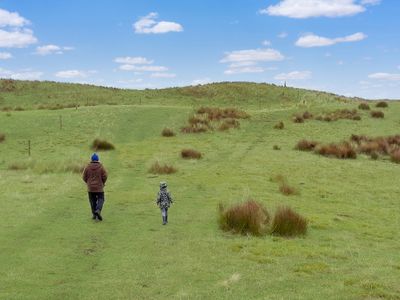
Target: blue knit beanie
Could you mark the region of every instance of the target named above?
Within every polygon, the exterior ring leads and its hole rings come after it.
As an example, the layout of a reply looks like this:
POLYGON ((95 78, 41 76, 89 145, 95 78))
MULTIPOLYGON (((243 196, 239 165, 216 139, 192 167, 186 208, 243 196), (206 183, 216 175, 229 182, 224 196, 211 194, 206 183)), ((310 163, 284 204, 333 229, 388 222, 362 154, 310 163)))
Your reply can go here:
POLYGON ((91 161, 97 161, 95 162, 99 161, 99 157, 95 152, 91 157, 91 161))

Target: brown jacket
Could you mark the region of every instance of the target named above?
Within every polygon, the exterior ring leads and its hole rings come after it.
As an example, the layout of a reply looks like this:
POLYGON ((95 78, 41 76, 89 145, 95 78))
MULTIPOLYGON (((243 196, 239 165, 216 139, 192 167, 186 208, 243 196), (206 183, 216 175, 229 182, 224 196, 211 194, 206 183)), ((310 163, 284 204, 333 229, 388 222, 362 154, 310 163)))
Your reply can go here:
POLYGON ((85 181, 87 185, 89 193, 90 192, 101 192, 105 191, 103 189, 105 184, 107 180, 107 173, 101 163, 97 162, 92 162, 88 164, 83 173, 83 181, 85 181))

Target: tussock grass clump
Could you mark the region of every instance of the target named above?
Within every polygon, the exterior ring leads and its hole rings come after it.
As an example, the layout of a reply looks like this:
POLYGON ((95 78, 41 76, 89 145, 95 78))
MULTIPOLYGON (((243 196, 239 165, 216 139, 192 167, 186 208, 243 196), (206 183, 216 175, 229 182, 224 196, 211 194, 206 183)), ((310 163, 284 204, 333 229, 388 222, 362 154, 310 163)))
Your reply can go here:
POLYGON ((297 195, 298 193, 298 192, 294 187, 290 186, 289 185, 286 181, 282 181, 279 187, 279 190, 283 195, 288 196, 293 195, 297 195))
POLYGON ((370 106, 366 103, 360 103, 358 106, 359 109, 362 110, 370 110, 370 106))
POLYGON ((22 111, 26 110, 22 107, 18 106, 14 108, 14 111, 22 111))
POLYGON ((219 125, 218 129, 219 131, 223 131, 228 130, 232 128, 239 128, 240 126, 240 122, 238 120, 234 119, 226 119, 219 125))
POLYGON ((199 151, 192 149, 183 149, 181 152, 181 157, 185 159, 201 159, 202 157, 201 151, 200 153, 199 151))
POLYGON ((181 128, 181 132, 184 133, 203 133, 209 131, 210 129, 209 127, 203 124, 192 124, 185 126, 181 128))
POLYGON ((390 154, 391 161, 396 163, 400 163, 400 149, 397 149, 390 154))
POLYGON ((388 103, 384 101, 379 101, 376 105, 376 107, 381 108, 386 108, 388 107, 388 103))
POLYGON ((321 145, 316 148, 315 152, 321 155, 329 157, 335 157, 341 159, 353 159, 357 158, 357 154, 355 150, 351 144, 347 142, 343 142, 339 144, 337 144, 321 145))
POLYGON ((114 150, 115 148, 115 146, 111 143, 105 140, 97 139, 95 139, 92 144, 91 148, 96 151, 103 150, 103 151, 114 150))
POLYGON ((302 119, 308 120, 306 119, 311 119, 313 118, 313 114, 307 111, 305 111, 302 116, 304 118, 302 119))
POLYGON ((221 204, 219 204, 218 219, 218 223, 220 228, 225 231, 229 231, 238 234, 248 234, 252 235, 259 236, 266 234, 270 220, 270 216, 266 208, 260 203, 254 200, 250 199, 243 203, 233 205, 227 208, 226 208, 221 204))
POLYGON ((177 169, 174 167, 170 165, 165 164, 161 164, 157 161, 158 162, 152 163, 154 164, 150 167, 149 172, 153 174, 172 174, 177 172, 177 169))
POLYGON ((293 118, 293 122, 296 123, 304 123, 304 119, 303 117, 299 115, 295 115, 293 118))
POLYGON ((274 145, 273 148, 273 150, 281 150, 281 147, 277 145, 274 145))
POLYGON ((0 143, 4 142, 6 138, 5 134, 1 133, 0 134, 0 143))
POLYGON ((315 141, 310 141, 303 139, 304 140, 300 140, 295 147, 296 150, 305 151, 311 151, 315 149, 315 148, 319 143, 315 141))
POLYGON ((284 123, 282 121, 278 122, 278 123, 274 125, 274 129, 279 129, 280 130, 284 129, 284 123))
POLYGON ((228 108, 208 107, 202 107, 197 110, 197 114, 206 114, 208 119, 208 120, 212 121, 224 119, 228 118, 233 119, 246 119, 250 117, 250 115, 244 111, 234 108, 228 108))
POLYGON ((171 137, 175 136, 175 133, 172 129, 168 128, 164 128, 161 133, 162 136, 165 137, 171 137))
POLYGON ((316 117, 316 120, 328 122, 335 121, 342 119, 354 120, 356 121, 361 120, 361 116, 358 113, 356 109, 351 110, 347 109, 339 109, 341 110, 336 110, 316 117))
POLYGON ((271 230, 272 234, 277 235, 288 237, 292 237, 301 235, 305 235, 307 231, 308 223, 306 219, 302 216, 289 207, 282 206, 277 209, 274 215, 273 221, 272 222, 272 226, 271 230))
POLYGON ((371 111, 371 113, 370 114, 372 118, 384 118, 384 113, 381 111, 371 111))
POLYGON ((11 163, 8 167, 8 170, 19 171, 26 170, 30 168, 30 165, 28 163, 22 162, 13 162, 15 163, 11 163))

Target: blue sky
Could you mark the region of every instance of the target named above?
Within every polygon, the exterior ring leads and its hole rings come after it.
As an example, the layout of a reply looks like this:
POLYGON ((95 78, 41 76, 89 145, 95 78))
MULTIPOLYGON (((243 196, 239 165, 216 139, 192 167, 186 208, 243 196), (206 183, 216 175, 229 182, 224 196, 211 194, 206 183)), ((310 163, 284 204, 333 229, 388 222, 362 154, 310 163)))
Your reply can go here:
POLYGON ((323 90, 345 95, 372 98, 400 98, 400 2, 396 0, 262 0, 200 1, 133 1, 21 0, 0 0, 0 77, 6 78, 87 83, 126 88, 153 88, 199 84, 220 81, 249 81, 281 84, 285 81, 291 86, 323 90))

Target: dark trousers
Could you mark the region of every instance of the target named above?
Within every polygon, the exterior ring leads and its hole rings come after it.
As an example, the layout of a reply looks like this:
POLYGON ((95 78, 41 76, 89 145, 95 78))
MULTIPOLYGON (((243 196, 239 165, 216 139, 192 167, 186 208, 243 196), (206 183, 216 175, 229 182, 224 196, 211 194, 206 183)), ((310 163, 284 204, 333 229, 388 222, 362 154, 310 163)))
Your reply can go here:
POLYGON ((98 211, 102 212, 101 211, 103 207, 104 201, 105 201, 104 192, 88 192, 89 200, 91 208, 92 213, 95 217, 95 212, 98 211))

